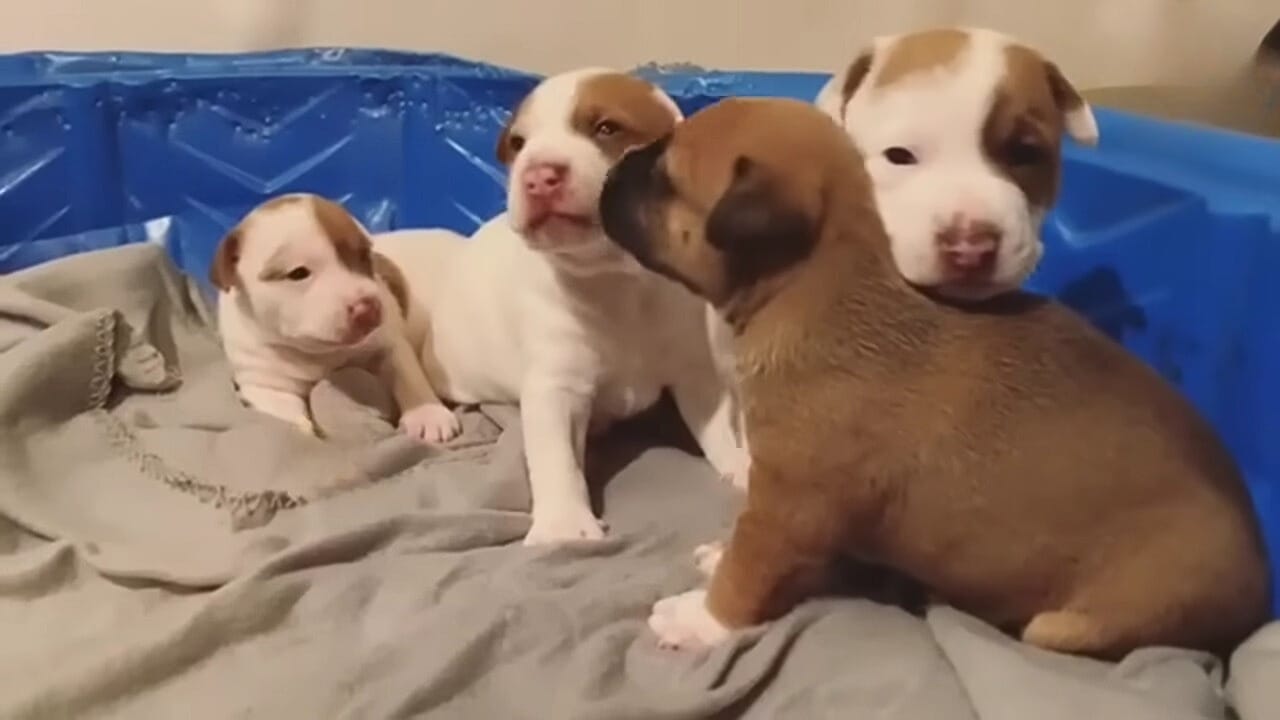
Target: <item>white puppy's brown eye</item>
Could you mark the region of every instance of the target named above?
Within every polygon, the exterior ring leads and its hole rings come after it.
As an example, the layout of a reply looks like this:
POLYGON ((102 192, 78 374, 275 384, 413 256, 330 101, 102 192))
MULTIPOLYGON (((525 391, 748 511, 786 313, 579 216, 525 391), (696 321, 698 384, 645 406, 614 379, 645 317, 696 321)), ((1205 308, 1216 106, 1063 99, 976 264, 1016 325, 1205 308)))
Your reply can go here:
POLYGON ((597 136, 606 137, 611 136, 621 131, 621 126, 616 122, 608 119, 599 121, 595 126, 594 132, 597 136))
POLYGON ((524 146, 526 141, 522 135, 509 135, 508 144, 512 152, 519 152, 524 146))
POLYGON ((892 165, 915 165, 918 161, 915 154, 906 148, 898 146, 887 148, 882 154, 892 165))
POLYGON ((306 266, 299 266, 286 273, 285 278, 294 282, 305 280, 311 276, 311 272, 306 266))

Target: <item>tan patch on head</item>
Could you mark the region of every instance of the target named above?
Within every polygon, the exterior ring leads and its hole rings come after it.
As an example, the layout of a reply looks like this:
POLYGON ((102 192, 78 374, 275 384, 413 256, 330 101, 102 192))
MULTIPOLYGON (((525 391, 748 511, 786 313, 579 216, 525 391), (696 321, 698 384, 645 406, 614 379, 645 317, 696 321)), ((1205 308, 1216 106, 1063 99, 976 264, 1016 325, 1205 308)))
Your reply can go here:
POLYGON ((332 245, 341 263, 354 272, 372 277, 374 271, 372 257, 372 244, 367 234, 343 206, 330 200, 316 196, 309 196, 308 199, 318 224, 332 245))
POLYGON ((885 87, 914 74, 946 66, 952 64, 970 44, 970 34, 960 29, 937 29, 906 35, 895 41, 885 52, 885 56, 875 82, 876 87, 885 87))
POLYGON ((1032 206, 1047 209, 1056 197, 1059 183, 1061 137, 1064 131, 1063 112, 1081 106, 1083 102, 1054 66, 1033 50, 1018 44, 1005 48, 1006 74, 999 82, 982 134, 983 151, 990 162, 1021 189, 1032 206))
POLYGON ((306 201, 306 196, 298 195, 284 195, 267 200, 256 207, 223 237, 217 249, 210 270, 210 281, 217 290, 226 291, 238 283, 239 278, 237 268, 247 234, 246 230, 249 223, 263 213, 298 204, 306 201))
POLYGON ((396 263, 381 253, 372 252, 372 264, 375 277, 384 283, 399 306, 403 315, 407 314, 409 306, 408 287, 407 281, 403 273, 396 263))
POLYGON ((584 78, 579 84, 570 123, 575 132, 591 140, 612 161, 617 161, 627 149, 654 141, 670 132, 675 127, 676 119, 670 106, 663 102, 656 87, 647 81, 621 73, 602 73, 584 78))

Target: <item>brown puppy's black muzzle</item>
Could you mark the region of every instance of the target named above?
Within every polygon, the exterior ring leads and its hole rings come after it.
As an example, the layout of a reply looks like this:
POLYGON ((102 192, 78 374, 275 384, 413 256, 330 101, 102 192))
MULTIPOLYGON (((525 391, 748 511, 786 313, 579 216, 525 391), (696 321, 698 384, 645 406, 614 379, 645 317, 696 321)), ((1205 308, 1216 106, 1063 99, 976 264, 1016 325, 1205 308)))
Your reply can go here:
POLYGON ((606 236, 646 267, 653 270, 649 221, 656 203, 669 194, 670 188, 665 177, 657 171, 657 163, 671 139, 669 135, 648 145, 628 152, 607 174, 599 202, 599 214, 606 236))

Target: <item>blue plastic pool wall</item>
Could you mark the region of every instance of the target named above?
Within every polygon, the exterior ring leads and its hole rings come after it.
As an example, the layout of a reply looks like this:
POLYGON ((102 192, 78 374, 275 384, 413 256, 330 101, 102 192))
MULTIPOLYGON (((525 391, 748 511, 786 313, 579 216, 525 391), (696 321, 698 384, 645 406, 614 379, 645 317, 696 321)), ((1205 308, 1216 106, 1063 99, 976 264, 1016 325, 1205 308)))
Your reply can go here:
MULTIPOLYGON (((218 239, 246 210, 270 195, 287 191, 313 191, 341 200, 372 229, 438 225, 466 232, 502 209, 504 173, 494 160, 494 142, 509 109, 535 84, 535 76, 444 56, 349 50, 309 50, 239 56, 124 54, 32 54, 0 58, 0 273, 73 253, 137 242, 164 242, 180 267, 203 279, 218 239)), ((1067 147, 1063 197, 1045 225, 1046 260, 1029 284, 1075 307, 1174 382, 1211 418, 1246 471, 1274 558, 1280 558, 1280 256, 1280 143, 1099 110, 1103 142, 1098 149, 1067 147)), ((769 73, 652 73, 688 113, 729 94, 812 98, 825 78, 816 75, 769 73)))

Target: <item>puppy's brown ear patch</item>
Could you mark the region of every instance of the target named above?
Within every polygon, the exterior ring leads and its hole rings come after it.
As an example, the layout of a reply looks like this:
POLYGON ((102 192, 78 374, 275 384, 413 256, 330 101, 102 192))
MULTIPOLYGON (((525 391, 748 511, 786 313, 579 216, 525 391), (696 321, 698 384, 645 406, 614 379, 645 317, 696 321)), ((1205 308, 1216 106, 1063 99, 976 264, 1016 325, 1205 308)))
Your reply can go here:
POLYGON ((365 275, 372 276, 374 271, 372 260, 372 242, 364 230, 344 206, 326 198, 315 196, 310 199, 313 213, 318 224, 333 247, 340 261, 350 270, 365 275))
POLYGON ((843 101, 842 108, 848 103, 869 74, 872 64, 873 56, 870 51, 866 51, 855 59, 847 69, 841 89, 841 93, 843 101))
POLYGON ((242 227, 238 224, 220 241, 211 265, 209 279, 213 286, 220 291, 229 291, 237 282, 237 267, 241 252, 243 233, 242 227))
POLYGON ((749 157, 739 156, 733 164, 733 179, 708 216, 705 228, 707 242, 724 254, 726 271, 731 285, 743 286, 790 267, 809 255, 816 241, 816 222, 805 211, 791 204, 770 179, 767 170, 749 157))
POLYGON ((408 286, 406 278, 396 263, 384 255, 375 251, 372 255, 372 263, 375 277, 385 283, 388 289, 400 308, 402 313, 407 315, 408 309, 408 286))
POLYGON ((1049 61, 1044 61, 1044 72, 1055 102, 1063 116, 1065 128, 1068 134, 1080 143, 1087 145, 1095 145, 1098 140, 1098 128, 1092 111, 1081 95, 1056 64, 1049 61))
POLYGON ((868 49, 859 54, 842 72, 835 75, 824 85, 815 101, 816 106, 839 124, 844 125, 847 105, 870 73, 874 55, 872 50, 868 49))
POLYGON ((524 137, 515 132, 514 127, 523 109, 526 100, 521 102, 512 112, 507 122, 499 134, 495 150, 496 159, 505 166, 509 167, 525 143, 524 137))

